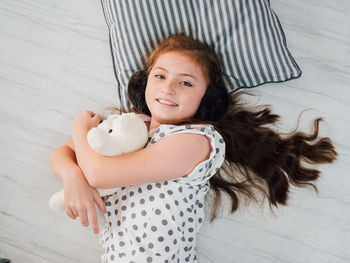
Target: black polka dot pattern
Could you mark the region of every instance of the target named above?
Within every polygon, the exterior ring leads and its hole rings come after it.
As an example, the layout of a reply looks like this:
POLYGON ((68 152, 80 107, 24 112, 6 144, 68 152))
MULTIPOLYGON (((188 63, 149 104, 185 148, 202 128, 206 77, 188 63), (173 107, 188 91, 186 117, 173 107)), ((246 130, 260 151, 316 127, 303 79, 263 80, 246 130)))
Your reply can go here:
POLYGON ((105 253, 101 257, 102 262, 198 262, 195 249, 196 245, 196 234, 204 219, 204 204, 205 196, 209 188, 209 179, 218 171, 224 160, 225 154, 225 142, 219 133, 210 125, 188 125, 184 126, 168 125, 161 125, 156 129, 150 131, 148 146, 172 134, 187 133, 193 133, 205 135, 210 140, 211 150, 209 158, 196 166, 191 174, 171 180, 151 183, 135 186, 122 187, 114 194, 109 196, 105 201, 107 211, 106 218, 106 223, 100 234, 100 241, 105 253))

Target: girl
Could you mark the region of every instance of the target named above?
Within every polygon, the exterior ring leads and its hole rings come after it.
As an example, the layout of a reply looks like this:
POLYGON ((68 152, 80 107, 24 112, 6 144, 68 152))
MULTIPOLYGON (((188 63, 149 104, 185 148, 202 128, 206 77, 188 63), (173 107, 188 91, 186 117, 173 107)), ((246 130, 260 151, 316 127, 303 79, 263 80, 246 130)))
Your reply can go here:
POLYGON ((100 235, 100 241, 105 251, 101 262, 198 262, 195 249, 196 235, 202 224, 204 216, 203 206, 209 187, 215 192, 211 221, 216 217, 222 191, 228 194, 232 199, 231 212, 237 210, 239 202, 238 195, 242 194, 250 199, 257 199, 253 190, 258 189, 267 197, 270 205, 287 204, 289 183, 298 186, 311 185, 317 190, 311 182, 318 178, 320 171, 302 166, 302 161, 312 164, 333 162, 337 154, 329 138, 322 138, 311 144, 317 137, 320 118, 314 121, 315 130, 311 136, 297 131, 284 137, 264 125, 275 123, 280 116, 271 113, 268 107, 255 111, 249 110, 239 103, 239 97, 242 92, 234 94, 230 97, 226 91, 219 60, 214 51, 202 43, 180 33, 170 37, 160 44, 148 58, 146 69, 134 73, 128 84, 128 96, 136 112, 150 116, 149 129, 149 142, 144 149, 134 153, 113 157, 105 157, 97 154, 87 144, 86 135, 89 129, 98 125, 102 119, 99 115, 86 111, 76 116, 71 126, 72 140, 54 151, 50 158, 51 169, 63 180, 67 215, 73 219, 79 217, 83 225, 88 226, 89 219, 94 232, 98 233, 95 203, 105 213, 106 223, 100 235), (120 187, 118 191, 103 201, 99 196, 95 188, 107 188, 120 187), (219 170, 222 165, 224 174, 219 170))

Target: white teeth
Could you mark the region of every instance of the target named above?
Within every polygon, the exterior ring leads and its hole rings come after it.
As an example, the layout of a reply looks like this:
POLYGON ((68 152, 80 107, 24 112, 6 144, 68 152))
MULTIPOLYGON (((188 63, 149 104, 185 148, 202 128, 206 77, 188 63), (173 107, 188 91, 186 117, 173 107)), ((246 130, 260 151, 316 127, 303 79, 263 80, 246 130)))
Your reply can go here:
POLYGON ((172 103, 168 101, 162 99, 158 99, 159 102, 165 104, 173 106, 177 106, 177 104, 172 103))

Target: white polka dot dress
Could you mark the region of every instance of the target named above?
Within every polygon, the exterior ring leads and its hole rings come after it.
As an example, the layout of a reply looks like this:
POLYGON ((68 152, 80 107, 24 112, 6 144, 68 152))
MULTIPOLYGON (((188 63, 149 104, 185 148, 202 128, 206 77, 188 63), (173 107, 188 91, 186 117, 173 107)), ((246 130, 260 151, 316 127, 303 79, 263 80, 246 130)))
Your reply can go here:
POLYGON ((189 175, 176 179, 133 186, 122 187, 114 194, 108 197, 105 201, 107 210, 106 223, 100 234, 100 241, 104 250, 101 260, 105 263, 110 262, 124 263, 157 262, 165 263, 169 262, 198 262, 196 251, 196 235, 202 224, 204 217, 204 198, 209 188, 209 178, 213 176, 223 163, 225 155, 225 143, 220 134, 210 125, 185 125, 181 126, 169 125, 160 125, 157 129, 150 130, 148 146, 167 136, 182 133, 190 133, 203 134, 209 138, 211 146, 210 158, 198 164, 189 175))

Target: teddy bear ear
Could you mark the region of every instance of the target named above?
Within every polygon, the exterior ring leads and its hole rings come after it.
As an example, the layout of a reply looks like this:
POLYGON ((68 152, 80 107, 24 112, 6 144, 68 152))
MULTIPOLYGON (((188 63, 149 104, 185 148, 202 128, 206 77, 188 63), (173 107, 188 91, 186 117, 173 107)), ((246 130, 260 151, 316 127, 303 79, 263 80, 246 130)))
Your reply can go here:
POLYGON ((121 114, 117 114, 111 113, 113 114, 109 114, 106 119, 108 121, 109 120, 113 120, 119 117, 121 114))
POLYGON ((140 70, 133 73, 133 74, 129 80, 127 90, 127 95, 129 99, 135 110, 136 110, 147 115, 150 115, 150 113, 146 103, 145 96, 145 90, 146 88, 148 75, 146 70, 140 70))

